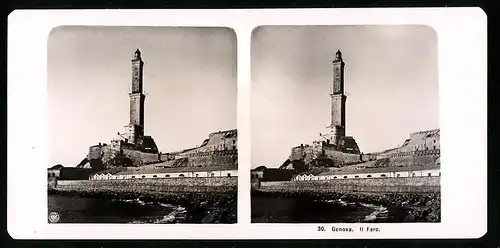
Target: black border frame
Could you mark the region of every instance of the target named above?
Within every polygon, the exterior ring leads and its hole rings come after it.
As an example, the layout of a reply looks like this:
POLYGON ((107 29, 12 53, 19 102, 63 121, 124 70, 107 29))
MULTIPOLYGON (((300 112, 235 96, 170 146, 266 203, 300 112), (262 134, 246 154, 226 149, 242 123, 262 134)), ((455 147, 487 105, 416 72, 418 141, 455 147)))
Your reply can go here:
MULTIPOLYGON (((422 1, 418 2, 406 0, 368 1, 357 1, 341 0, 337 1, 319 0, 298 0, 294 1, 276 0, 267 1, 259 0, 223 0, 207 2, 197 1, 154 1, 138 0, 134 1, 96 0, 55 0, 45 1, 37 0, 9 0, 4 11, 4 21, 13 10, 20 9, 178 9, 208 9, 293 8, 329 8, 406 7, 479 7, 487 14, 488 36, 488 82, 499 82, 491 78, 497 76, 499 66, 494 64, 494 59, 498 57, 494 49, 500 41, 497 30, 499 21, 496 14, 500 13, 500 0, 484 0, 422 1)), ((500 165, 494 164, 488 166, 488 188, 487 192, 488 202, 488 225, 487 233, 479 239, 447 239, 431 240, 427 239, 411 240, 394 239, 390 240, 371 240, 367 239, 353 240, 226 240, 194 240, 190 241, 172 240, 155 241, 151 240, 116 240, 110 241, 88 240, 15 240, 7 233, 7 226, 6 199, 3 205, 5 210, 4 214, 3 243, 6 247, 131 247, 135 246, 146 247, 239 247, 246 246, 251 247, 264 245, 276 248, 295 246, 300 247, 359 247, 363 248, 380 247, 406 247, 410 248, 423 247, 445 247, 464 248, 483 247, 500 248, 500 232, 498 226, 500 222, 500 182, 500 165)), ((6 116, 7 112, 7 79, 5 75, 4 100, 1 110, 6 116)), ((2 168, 2 179, 6 182, 7 170, 6 149, 3 149, 5 162, 2 168)), ((495 93, 495 88, 488 84, 488 101, 495 93)), ((495 143, 488 139, 488 152, 494 150, 495 143)), ((7 194, 6 187, 1 191, 5 200, 7 194)), ((3 61, 6 73, 7 56, 3 61)), ((7 40, 5 39, 5 54, 7 54, 7 40)), ((493 121, 497 119, 488 118, 488 124, 493 121)), ((468 201, 464 195, 464 204, 468 201)), ((4 130, 8 131, 4 122, 4 130)), ((488 127, 488 137, 491 131, 488 127)), ((473 47, 471 50, 466 52, 473 52, 473 47)), ((7 20, 5 26, 7 31, 7 20)))

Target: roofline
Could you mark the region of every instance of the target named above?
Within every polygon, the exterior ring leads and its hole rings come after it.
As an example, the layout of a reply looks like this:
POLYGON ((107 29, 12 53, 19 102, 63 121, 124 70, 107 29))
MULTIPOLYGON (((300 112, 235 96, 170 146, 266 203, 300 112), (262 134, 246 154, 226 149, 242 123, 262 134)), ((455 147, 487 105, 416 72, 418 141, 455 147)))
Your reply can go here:
POLYGON ((228 132, 237 132, 237 131, 236 127, 235 129, 231 129, 218 131, 210 133, 211 134, 223 133, 228 132))
POLYGON ((432 132, 438 132, 441 130, 438 128, 434 129, 424 130, 420 131, 411 133, 412 134, 427 133, 432 132))
POLYGON ((160 168, 156 169, 140 170, 136 171, 134 170, 122 171, 115 174, 116 175, 123 175, 144 174, 166 173, 173 173, 194 172, 219 171, 222 170, 238 170, 238 166, 225 166, 223 167, 178 167, 160 168), (186 170, 179 169, 182 168, 191 168, 186 170))

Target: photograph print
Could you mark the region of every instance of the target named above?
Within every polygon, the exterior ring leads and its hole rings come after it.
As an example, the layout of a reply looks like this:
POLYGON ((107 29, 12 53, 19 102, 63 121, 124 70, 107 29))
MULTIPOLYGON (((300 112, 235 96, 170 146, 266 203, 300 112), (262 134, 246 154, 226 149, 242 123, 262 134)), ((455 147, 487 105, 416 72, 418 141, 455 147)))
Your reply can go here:
POLYGON ((441 181, 437 34, 431 27, 418 25, 355 26, 260 26, 253 30, 251 47, 251 223, 350 223, 373 222, 381 223, 422 222, 441 222, 441 181))
POLYGON ((48 181, 48 223, 222 223, 231 224, 237 221, 236 205, 237 199, 238 154, 236 120, 237 83, 236 78, 236 34, 230 28, 192 27, 61 26, 52 30, 48 39, 48 86, 50 161, 47 165, 48 181))

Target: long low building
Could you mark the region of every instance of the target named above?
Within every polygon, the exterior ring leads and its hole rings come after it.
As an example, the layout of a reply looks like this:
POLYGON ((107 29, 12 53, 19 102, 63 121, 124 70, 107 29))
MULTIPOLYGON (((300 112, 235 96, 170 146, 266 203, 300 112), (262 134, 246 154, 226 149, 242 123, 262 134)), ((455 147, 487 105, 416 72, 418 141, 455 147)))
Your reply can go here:
POLYGON ((316 180, 323 180, 346 179, 369 178, 399 177, 414 177, 441 176, 440 166, 416 166, 412 167, 396 167, 374 168, 367 168, 355 170, 343 170, 324 172, 316 175, 307 173, 298 175, 292 178, 293 181, 316 180))
POLYGON ((141 169, 121 171, 116 173, 106 172, 97 173, 93 175, 88 179, 92 180, 106 180, 129 179, 152 178, 171 178, 194 177, 238 177, 238 169, 233 166, 226 166, 224 167, 181 167, 161 168, 157 168, 141 169))

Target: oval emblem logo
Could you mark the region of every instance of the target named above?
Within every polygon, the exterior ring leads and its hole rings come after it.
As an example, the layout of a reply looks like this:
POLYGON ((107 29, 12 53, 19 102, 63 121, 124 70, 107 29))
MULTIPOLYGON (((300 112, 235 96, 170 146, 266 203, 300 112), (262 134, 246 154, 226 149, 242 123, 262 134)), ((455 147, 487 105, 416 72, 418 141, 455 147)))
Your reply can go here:
POLYGON ((59 222, 60 218, 59 214, 55 212, 50 212, 48 218, 49 222, 54 223, 55 223, 59 222))

